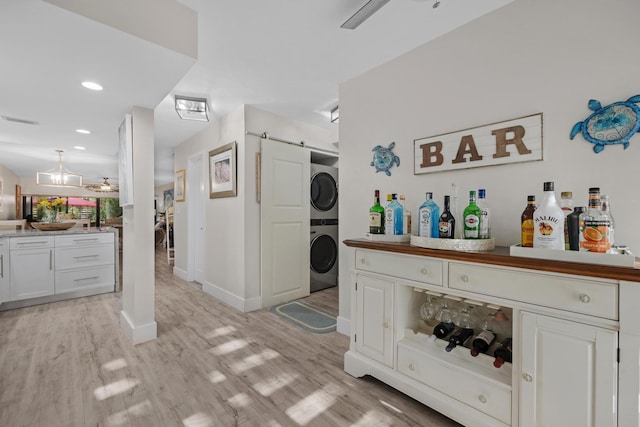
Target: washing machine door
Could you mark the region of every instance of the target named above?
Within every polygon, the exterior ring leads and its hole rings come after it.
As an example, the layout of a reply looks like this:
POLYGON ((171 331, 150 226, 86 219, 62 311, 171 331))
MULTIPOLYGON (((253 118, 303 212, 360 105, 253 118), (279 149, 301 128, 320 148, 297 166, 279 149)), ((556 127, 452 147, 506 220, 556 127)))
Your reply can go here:
POLYGON ((322 274, 326 273, 331 270, 337 261, 338 251, 337 246, 334 240, 330 235, 322 234, 317 236, 311 241, 310 256, 310 263, 311 269, 315 272, 322 274))
POLYGON ((314 208, 320 211, 328 211, 335 205, 338 199, 337 185, 335 180, 329 173, 323 172, 319 172, 312 177, 311 182, 310 194, 311 198, 311 203, 314 208))

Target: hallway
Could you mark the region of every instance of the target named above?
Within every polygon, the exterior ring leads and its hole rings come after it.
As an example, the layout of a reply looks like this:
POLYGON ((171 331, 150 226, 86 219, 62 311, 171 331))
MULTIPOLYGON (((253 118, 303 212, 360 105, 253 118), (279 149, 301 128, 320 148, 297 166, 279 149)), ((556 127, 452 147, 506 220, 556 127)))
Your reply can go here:
MULTIPOLYGON (((119 325, 120 293, 102 295, 9 311, 0 313, 0 425, 9 426, 296 426, 423 426, 443 427, 459 425, 370 377, 356 380, 342 371, 343 355, 349 344, 349 338, 337 333, 311 334, 279 318, 267 309, 245 314, 227 306, 199 290, 198 284, 185 282, 172 275, 164 250, 156 249, 156 320, 158 324, 158 339, 133 347, 119 325)), ((337 287, 312 294, 307 301, 324 308, 337 307, 337 287)))

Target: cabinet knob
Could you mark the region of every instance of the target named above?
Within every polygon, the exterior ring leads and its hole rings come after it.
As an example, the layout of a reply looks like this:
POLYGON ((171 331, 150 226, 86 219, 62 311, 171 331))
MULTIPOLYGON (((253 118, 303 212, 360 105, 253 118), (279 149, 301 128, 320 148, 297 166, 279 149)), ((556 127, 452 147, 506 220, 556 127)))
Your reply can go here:
POLYGON ((461 281, 467 283, 469 281, 469 277, 465 274, 464 274, 462 275, 461 276, 461 281))
POLYGON ((522 376, 523 376, 524 380, 528 382, 532 382, 533 381, 533 377, 530 373, 525 372, 522 376))
POLYGON ((590 299, 589 295, 585 294, 580 294, 579 298, 581 302, 585 303, 589 303, 591 299, 590 299))
POLYGON ((360 262, 362 263, 360 264, 365 264, 367 263, 365 258, 361 258, 360 262))
POLYGON ((383 325, 383 326, 386 330, 389 326, 388 322, 384 322, 383 325))
POLYGON ((410 363, 409 366, 409 370, 414 371, 415 371, 415 365, 412 363, 410 363))
POLYGON ((428 271, 426 268, 422 268, 421 270, 421 274, 423 275, 427 275, 428 271))
POLYGON ((481 394, 481 395, 478 396, 479 401, 484 404, 487 403, 487 398, 486 396, 481 394))

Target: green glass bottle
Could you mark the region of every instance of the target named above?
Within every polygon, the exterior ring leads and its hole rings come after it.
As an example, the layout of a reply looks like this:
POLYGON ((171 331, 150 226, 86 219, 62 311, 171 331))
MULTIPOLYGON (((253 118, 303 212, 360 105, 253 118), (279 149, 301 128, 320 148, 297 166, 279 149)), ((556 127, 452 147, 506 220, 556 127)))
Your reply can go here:
POLYGON ((384 222, 384 218, 385 214, 384 209, 380 204, 380 199, 379 190, 375 190, 374 197, 374 205, 370 209, 370 234, 385 234, 384 222))
POLYGON ((476 191, 472 190, 469 193, 469 205, 463 210, 463 235, 464 239, 478 239, 480 236, 480 227, 481 209, 476 204, 476 191))

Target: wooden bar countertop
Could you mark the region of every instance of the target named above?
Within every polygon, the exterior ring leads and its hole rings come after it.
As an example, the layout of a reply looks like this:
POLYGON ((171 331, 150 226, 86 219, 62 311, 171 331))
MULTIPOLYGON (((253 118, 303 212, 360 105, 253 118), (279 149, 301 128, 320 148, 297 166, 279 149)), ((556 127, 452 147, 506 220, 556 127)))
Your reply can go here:
POLYGON ((576 275, 628 281, 640 282, 640 260, 635 257, 635 267, 625 267, 583 263, 511 256, 509 247, 503 247, 499 246, 490 251, 474 252, 432 249, 415 246, 405 243, 376 242, 365 239, 349 239, 342 242, 350 247, 421 256, 494 265, 576 275))

